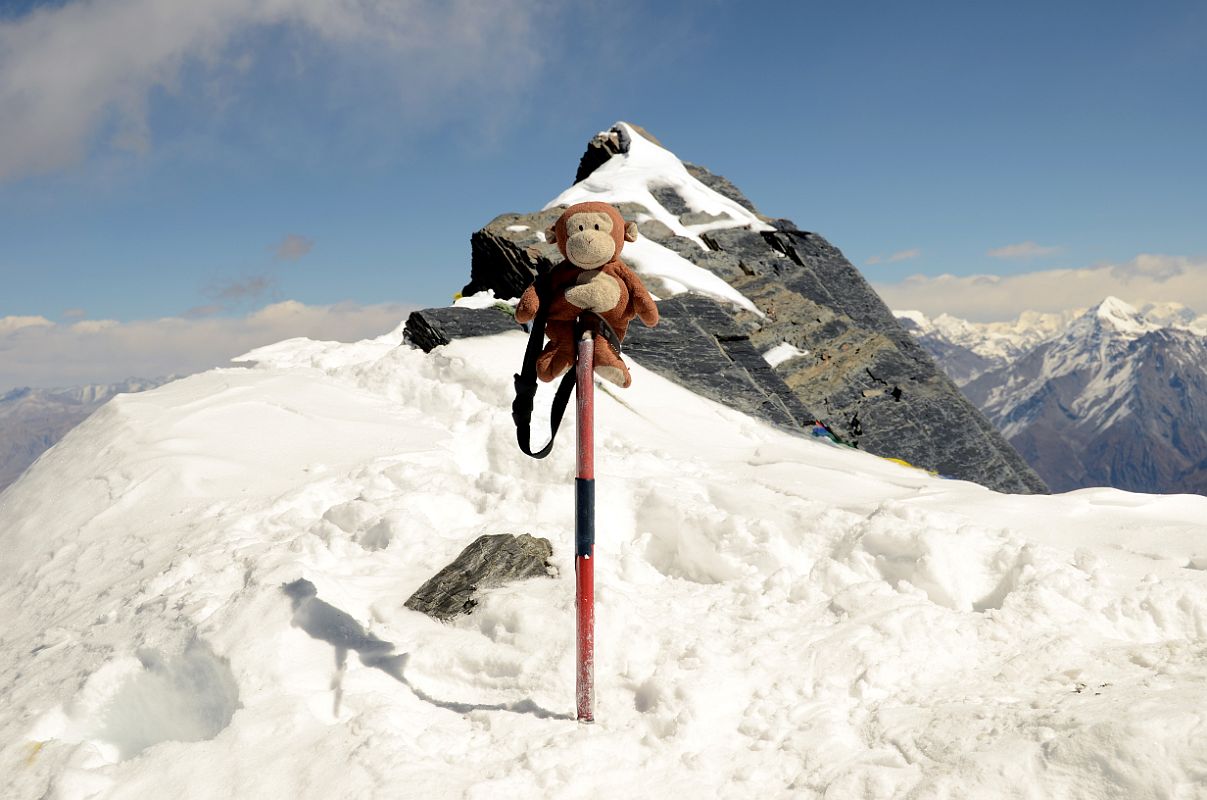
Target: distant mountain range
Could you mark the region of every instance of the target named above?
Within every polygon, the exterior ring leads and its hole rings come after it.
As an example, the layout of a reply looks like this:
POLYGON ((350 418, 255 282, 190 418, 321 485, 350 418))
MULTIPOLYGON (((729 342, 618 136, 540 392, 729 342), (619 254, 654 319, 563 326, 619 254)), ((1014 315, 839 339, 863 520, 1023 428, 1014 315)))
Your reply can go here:
POLYGON ((0 492, 16 480, 27 467, 68 432, 116 394, 143 391, 165 383, 169 378, 152 379, 128 379, 119 383, 48 389, 36 388, 19 388, 0 395, 0 492))
POLYGON ((1080 313, 1056 314, 1026 313, 1013 323, 977 324, 944 315, 932 320, 917 312, 897 311, 897 316, 1055 492, 1102 485, 1142 492, 1207 494, 1207 317, 1174 302, 1136 308, 1111 296, 1093 308, 1080 313))

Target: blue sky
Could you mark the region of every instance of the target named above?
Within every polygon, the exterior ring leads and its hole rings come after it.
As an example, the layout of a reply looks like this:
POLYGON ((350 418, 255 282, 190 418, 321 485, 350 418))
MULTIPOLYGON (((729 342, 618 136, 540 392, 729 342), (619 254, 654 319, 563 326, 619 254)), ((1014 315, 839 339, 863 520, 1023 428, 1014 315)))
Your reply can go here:
MULTIPOLYGON (((614 3, 365 1, 282 0, 270 14, 252 0, 75 2, 0 4, 0 318, 43 318, 38 330, 71 347, 68 326, 84 321, 204 320, 205 339, 272 304, 293 300, 311 310, 339 305, 344 320, 317 333, 362 336, 407 305, 445 304, 469 277, 469 234, 501 212, 536 210, 568 185, 588 137, 620 118, 642 124, 675 153, 732 179, 760 208, 829 237, 897 305, 997 319, 1046 303, 1076 305, 1101 288, 1143 299, 1207 303, 1207 3, 1182 3, 614 3), (961 305, 981 275, 1002 276, 980 306, 961 305), (1068 298, 1043 287, 1085 285, 1068 298)), ((38 351, 32 331, 0 347, 0 385, 78 380, 94 373, 28 369, 29 363, 67 359, 63 350, 38 351), (3 362, 24 347, 23 367, 3 362)), ((151 369, 133 361, 112 364, 113 370, 151 369)))

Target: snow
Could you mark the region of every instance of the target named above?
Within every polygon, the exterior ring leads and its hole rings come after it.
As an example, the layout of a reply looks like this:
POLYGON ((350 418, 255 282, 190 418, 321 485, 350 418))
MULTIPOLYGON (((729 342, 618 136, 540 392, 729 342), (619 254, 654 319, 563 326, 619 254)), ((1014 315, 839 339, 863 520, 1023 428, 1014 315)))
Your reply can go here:
MULTIPOLYGON (((740 204, 711 189, 692 176, 674 154, 654 143, 620 121, 630 138, 629 152, 616 155, 548 203, 545 209, 582 202, 597 201, 618 204, 629 202, 640 204, 649 211, 648 218, 662 222, 675 234, 691 240, 702 248, 707 249, 699 234, 720 228, 745 227, 757 231, 769 231, 774 229, 740 204), (688 226, 656 200, 650 189, 671 188, 680 196, 689 210, 717 216, 717 220, 688 226)), ((751 302, 718 276, 643 236, 636 242, 625 244, 622 258, 644 277, 657 278, 671 295, 691 290, 736 305, 763 316, 751 302)))
POLYGON ((7 798, 284 797, 659 797, 685 791, 708 797, 1196 797, 1207 780, 1207 570, 1207 498, 1088 490, 1052 497, 1008 496, 781 431, 691 394, 634 364, 632 389, 597 391, 597 724, 573 722, 573 442, 566 432, 547 461, 531 461, 516 449, 510 414, 512 375, 526 343, 522 332, 453 343, 426 355, 404 344, 398 330, 375 340, 346 344, 295 339, 249 353, 238 364, 114 400, 61 441, 0 497, 0 696, 0 793, 7 798), (445 626, 402 607, 410 593, 481 533, 529 532, 551 538, 558 575, 491 590, 472 614, 445 626))
POLYGON ((774 229, 740 204, 716 192, 692 176, 680 160, 671 152, 650 141, 625 123, 619 122, 616 127, 623 127, 631 140, 628 153, 615 155, 585 178, 560 194, 546 205, 545 209, 589 201, 602 201, 615 204, 629 202, 640 204, 650 211, 654 218, 668 226, 675 234, 692 240, 701 246, 705 246, 699 234, 714 229, 745 226, 757 231, 769 231, 774 229), (659 187, 673 189, 691 211, 726 217, 712 222, 688 226, 658 202, 650 190, 659 187))
POLYGON ((1129 341, 1147 333, 1166 328, 1187 331, 1200 336, 1207 336, 1207 315, 1200 315, 1178 302, 1147 303, 1140 310, 1116 297, 1109 296, 1091 309, 1071 309, 1060 312, 1024 311, 1013 321, 978 323, 943 314, 933 319, 916 310, 894 310, 893 314, 899 319, 909 320, 916 327, 915 336, 933 336, 968 349, 1000 366, 1010 363, 1041 344, 1063 337, 1078 320, 1089 318, 1081 324, 1083 328, 1106 326, 1117 335, 1129 341))
POLYGON ((645 237, 640 237, 634 242, 626 243, 621 257, 642 277, 656 279, 660 287, 671 296, 686 292, 695 292, 741 307, 761 317, 765 316, 751 301, 714 273, 697 266, 673 251, 645 237))
POLYGON ((943 314, 931 319, 918 310, 896 310, 892 312, 897 318, 910 320, 917 328, 915 335, 931 335, 966 348, 998 365, 1009 363, 1039 344, 1065 331, 1073 320, 1085 313, 1085 308, 1060 312, 1046 312, 1024 311, 1014 321, 978 323, 943 314))
MULTIPOLYGON (((1047 341, 1039 370, 1027 380, 1012 380, 992 391, 986 409, 1005 409, 1022 405, 1041 392, 1047 391, 1052 382, 1077 374, 1088 375, 1087 383, 1068 404, 1068 412, 1078 420, 1078 425, 1104 431, 1134 412, 1135 384, 1140 364, 1130 357, 1130 345, 1142 336, 1160 330, 1161 326, 1146 319, 1134 307, 1114 297, 1108 297, 1072 322, 1062 334, 1047 341)), ((1026 416, 1017 416, 1001 429, 1009 439, 1030 423, 1026 416)))
POLYGON ((1146 303, 1140 310, 1146 320, 1164 327, 1186 330, 1201 336, 1207 336, 1207 314, 1200 314, 1178 302, 1146 303))
POLYGON ((777 367, 781 364, 793 358, 808 355, 808 351, 800 349, 786 342, 782 342, 763 353, 763 357, 771 367, 777 367))
POLYGON ((1117 332, 1134 338, 1160 328, 1160 326, 1146 321, 1137 309, 1116 297, 1108 296, 1090 312, 1101 322, 1114 328, 1117 332))
POLYGON ((496 307, 507 307, 514 308, 518 303, 518 298, 503 299, 497 298, 491 290, 487 289, 468 296, 458 296, 454 301, 453 306, 475 309, 480 309, 496 307))
POLYGON ((928 333, 933 329, 933 325, 927 316, 922 312, 918 310, 893 310, 892 313, 899 319, 905 319, 914 323, 918 328, 920 333, 928 333))

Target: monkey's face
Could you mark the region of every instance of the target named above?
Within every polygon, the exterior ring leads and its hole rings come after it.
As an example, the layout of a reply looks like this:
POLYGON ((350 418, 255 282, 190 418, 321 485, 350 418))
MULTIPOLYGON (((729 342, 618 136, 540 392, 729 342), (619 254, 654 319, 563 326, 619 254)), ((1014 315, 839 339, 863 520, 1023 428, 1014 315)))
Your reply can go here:
POLYGON ((569 215, 565 222, 566 241, 564 251, 567 259, 577 266, 584 269, 594 269, 610 261, 616 253, 617 246, 613 233, 613 220, 608 214, 601 212, 579 212, 569 215))
POLYGON ((635 222, 625 223, 618 210, 604 202, 585 202, 570 206, 545 233, 546 241, 557 246, 567 261, 583 270, 595 269, 619 257, 625 242, 635 242, 639 233, 635 222))

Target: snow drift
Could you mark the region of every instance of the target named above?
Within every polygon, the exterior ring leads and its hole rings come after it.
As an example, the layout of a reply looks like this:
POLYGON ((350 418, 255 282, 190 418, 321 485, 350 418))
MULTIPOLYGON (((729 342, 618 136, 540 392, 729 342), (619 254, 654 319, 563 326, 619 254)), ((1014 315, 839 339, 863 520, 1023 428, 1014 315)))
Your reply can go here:
POLYGON ((0 780, 5 798, 274 797, 664 797, 673 792, 725 797, 1195 798, 1207 791, 1207 498, 1086 490, 1059 496, 1006 496, 773 428, 686 392, 636 364, 630 391, 598 390, 597 725, 580 727, 573 715, 573 449, 567 436, 543 463, 518 452, 509 414, 512 380, 526 340, 521 332, 455 342, 426 355, 404 343, 400 330, 356 345, 293 339, 246 355, 235 368, 210 371, 141 394, 120 396, 66 437, 0 497, 0 696, 0 780), (552 539, 558 574, 490 591, 473 613, 445 626, 402 607, 410 593, 478 535, 529 532, 552 539))

